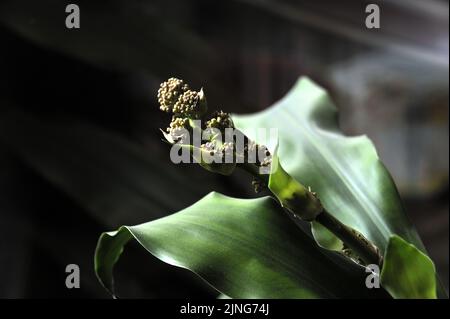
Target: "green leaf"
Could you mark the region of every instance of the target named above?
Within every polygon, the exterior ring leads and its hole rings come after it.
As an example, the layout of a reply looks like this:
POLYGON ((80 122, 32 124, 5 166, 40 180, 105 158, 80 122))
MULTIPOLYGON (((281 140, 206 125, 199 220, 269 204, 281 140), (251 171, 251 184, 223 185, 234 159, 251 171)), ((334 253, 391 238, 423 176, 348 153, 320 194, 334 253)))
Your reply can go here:
POLYGON ((326 228, 319 223, 315 222, 311 222, 311 227, 312 233, 316 241, 321 247, 335 251, 342 251, 344 247, 343 242, 338 238, 331 232, 326 228))
MULTIPOLYGON (((380 160, 372 143, 366 136, 349 137, 342 134, 339 129, 337 110, 325 90, 307 78, 300 78, 298 82, 284 98, 268 109, 253 115, 234 115, 233 120, 236 126, 250 137, 258 141, 258 137, 254 133, 254 128, 278 128, 279 148, 277 152, 279 158, 288 173, 299 182, 312 188, 318 195, 324 207, 343 223, 357 230, 374 243, 384 253, 391 236, 396 233, 425 253, 425 249, 416 231, 405 215, 398 192, 392 178, 380 160)), ((333 250, 339 250, 343 243, 324 228, 312 222, 312 232, 320 246, 333 250)), ((439 286, 439 296, 446 297, 445 291, 439 286)))
POLYGON ((271 172, 269 178, 268 187, 277 198, 283 207, 303 220, 308 221, 313 221, 322 211, 322 207, 319 201, 301 184, 289 175, 280 164, 277 153, 277 149, 274 150, 272 159, 271 172))
POLYGON ((316 192, 325 208, 343 223, 357 230, 373 242, 384 252, 391 234, 398 234, 424 251, 424 248, 417 233, 406 217, 396 188, 390 175, 381 162, 371 141, 366 136, 350 137, 341 134, 338 125, 338 113, 326 91, 307 78, 301 78, 285 97, 267 110, 251 115, 236 115, 232 117, 235 125, 251 138, 258 140, 254 133, 254 128, 277 128, 279 141, 278 156, 287 173, 304 185, 309 186, 316 192))
MULTIPOLYGON (((103 234, 99 241, 96 257, 97 274, 105 286, 112 291, 112 268, 123 248, 124 243, 133 237, 155 256, 168 263, 189 269, 202 277, 222 293, 234 298, 261 297, 341 297, 356 296, 361 297, 384 293, 382 289, 369 290, 364 285, 366 273, 360 273, 363 268, 331 251, 325 251, 315 245, 311 238, 292 223, 271 200, 266 198, 255 200, 239 200, 212 194, 194 205, 174 215, 142 225, 120 228, 118 232, 103 234)), ((336 112, 324 91, 305 78, 277 105, 259 114, 234 118, 236 126, 252 137, 246 130, 258 127, 277 127, 280 132, 280 161, 286 162, 287 169, 272 176, 272 189, 285 206, 290 206, 289 197, 282 193, 286 185, 294 185, 293 192, 298 191, 301 187, 288 173, 292 174, 296 180, 311 186, 319 195, 326 208, 346 224, 356 229, 373 241, 384 251, 389 237, 396 231, 422 247, 416 232, 404 216, 399 198, 391 178, 379 160, 371 142, 365 137, 345 137, 337 131, 336 112)), ((338 247, 327 232, 317 228, 312 231, 325 247, 338 247)))
POLYGON ((136 239, 143 247, 158 258, 169 264, 189 269, 203 278, 220 292, 232 298, 296 298, 371 297, 380 296, 381 291, 368 290, 365 286, 365 272, 363 268, 332 252, 319 248, 312 239, 296 226, 273 199, 267 197, 256 199, 236 199, 216 193, 211 193, 195 204, 177 213, 158 220, 135 226, 123 226, 117 232, 103 233, 99 240, 95 257, 95 269, 100 280, 109 291, 113 292, 113 267, 122 252, 124 245, 132 238, 136 239))
POLYGON ((397 235, 390 237, 389 243, 386 251, 383 268, 381 274, 381 283, 386 290, 395 298, 433 299, 436 298, 436 283, 435 268, 433 263, 430 258, 420 251, 414 245, 410 244, 397 235))

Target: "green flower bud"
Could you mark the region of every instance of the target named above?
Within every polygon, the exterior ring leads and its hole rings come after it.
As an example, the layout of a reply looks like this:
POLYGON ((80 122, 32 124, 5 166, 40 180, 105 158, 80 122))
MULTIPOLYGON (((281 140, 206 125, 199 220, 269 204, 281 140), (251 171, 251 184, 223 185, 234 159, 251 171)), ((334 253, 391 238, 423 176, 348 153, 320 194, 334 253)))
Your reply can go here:
POLYGON ((164 82, 161 84, 157 95, 158 101, 160 105, 160 109, 165 112, 172 112, 175 104, 178 100, 180 96, 189 89, 189 86, 182 80, 173 77, 164 82))

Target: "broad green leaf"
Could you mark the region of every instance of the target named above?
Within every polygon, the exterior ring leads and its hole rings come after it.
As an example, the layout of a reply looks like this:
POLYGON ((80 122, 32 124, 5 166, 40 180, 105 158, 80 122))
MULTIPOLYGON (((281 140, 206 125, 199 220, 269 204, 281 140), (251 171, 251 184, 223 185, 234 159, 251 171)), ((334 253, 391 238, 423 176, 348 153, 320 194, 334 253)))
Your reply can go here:
POLYGON ((255 128, 277 128, 279 143, 278 154, 281 164, 290 175, 305 186, 310 186, 318 195, 325 208, 342 222, 359 231, 372 241, 384 252, 390 236, 396 233, 423 250, 423 246, 415 230, 405 216, 399 196, 391 177, 381 162, 371 141, 365 136, 352 137, 344 136, 338 128, 338 113, 326 91, 307 78, 301 78, 286 96, 270 108, 259 113, 248 115, 236 115, 232 117, 236 126, 252 138, 259 140, 253 133, 255 128))
POLYGON ((303 220, 308 221, 313 221, 322 210, 320 203, 305 187, 287 173, 279 162, 277 151, 277 149, 275 149, 272 160, 271 171, 269 178, 268 187, 272 193, 276 196, 282 206, 303 220))
POLYGON ((312 228, 311 226, 312 233, 315 239, 320 246, 324 248, 336 251, 342 251, 344 247, 343 242, 338 238, 331 232, 326 228, 319 223, 316 222, 312 222, 312 228))
MULTIPOLYGON (((235 125, 250 137, 258 141, 258 136, 255 135, 255 128, 278 128, 279 148, 277 152, 280 162, 289 174, 299 182, 312 188, 318 195, 325 208, 343 223, 355 229, 377 245, 381 251, 385 252, 389 239, 393 234, 397 234, 423 251, 424 247, 417 233, 406 217, 395 185, 390 175, 380 160, 372 143, 366 136, 350 137, 341 134, 338 125, 338 113, 326 91, 307 78, 301 78, 285 97, 270 108, 259 113, 250 115, 234 115, 233 120, 235 125)), ((330 249, 338 249, 342 243, 322 227, 317 228, 313 222, 313 234, 320 245, 330 249)))
POLYGON ((382 291, 369 290, 365 286, 365 272, 363 268, 332 252, 319 248, 312 239, 296 226, 273 199, 267 197, 256 199, 236 199, 216 193, 211 193, 193 205, 177 213, 158 220, 135 226, 123 226, 117 232, 104 233, 99 240, 95 257, 95 269, 100 280, 108 290, 114 291, 112 274, 114 265, 117 261, 126 243, 133 238, 152 254, 169 264, 189 269, 203 278, 220 292, 232 298, 316 298, 384 296, 382 291))
POLYGON ((396 235, 390 237, 385 256, 384 263, 381 274, 381 282, 383 286, 392 296, 396 298, 432 299, 436 298, 436 285, 435 268, 433 263, 429 257, 415 247, 396 235))

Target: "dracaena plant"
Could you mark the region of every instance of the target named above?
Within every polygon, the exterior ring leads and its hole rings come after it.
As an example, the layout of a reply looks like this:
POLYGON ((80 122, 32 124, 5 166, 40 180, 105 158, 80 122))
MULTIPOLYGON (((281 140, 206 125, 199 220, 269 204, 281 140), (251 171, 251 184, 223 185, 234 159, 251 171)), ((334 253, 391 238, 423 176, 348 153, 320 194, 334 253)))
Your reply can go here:
POLYGON ((159 108, 172 116, 168 129, 162 131, 165 139, 170 145, 171 158, 175 163, 188 161, 217 174, 252 174, 255 191, 267 194, 256 199, 233 198, 213 192, 189 207, 169 216, 136 226, 122 226, 117 231, 101 234, 95 256, 95 271, 102 285, 114 295, 113 268, 128 241, 135 239, 152 254, 166 263, 188 269, 203 278, 221 293, 232 298, 340 298, 353 297, 376 298, 433 298, 445 296, 437 278, 434 266, 416 232, 405 216, 396 188, 388 172, 380 161, 372 144, 366 136, 346 137, 339 132, 337 121, 337 112, 325 91, 307 78, 300 79, 293 89, 282 100, 263 112, 246 116, 231 115, 222 111, 209 114, 205 92, 192 90, 183 80, 172 78, 162 84, 158 92, 159 108), (278 129, 278 137, 272 148, 255 132, 255 128, 278 129))

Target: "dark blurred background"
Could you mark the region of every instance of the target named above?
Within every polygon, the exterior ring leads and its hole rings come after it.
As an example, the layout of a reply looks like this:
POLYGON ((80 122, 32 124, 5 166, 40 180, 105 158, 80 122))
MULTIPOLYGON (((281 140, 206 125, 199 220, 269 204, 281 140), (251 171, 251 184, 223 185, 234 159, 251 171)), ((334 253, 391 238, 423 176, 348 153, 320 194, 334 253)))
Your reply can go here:
MULTIPOLYGON (((167 146, 162 142, 159 130, 169 119, 158 111, 155 95, 160 82, 171 76, 183 78, 195 88, 205 87, 211 105, 238 113, 248 113, 262 110, 281 98, 301 75, 307 75, 330 91, 339 109, 342 129, 349 135, 366 134, 374 141, 380 156, 392 174, 403 198, 407 213, 417 227, 448 291, 449 269, 449 219, 448 183, 449 161, 448 100, 449 86, 449 1, 393 0, 388 1, 332 0, 239 0, 219 1, 129 0, 75 1, 81 9, 81 29, 66 29, 65 24, 67 0, 1 0, 0 8, 0 297, 14 298, 23 297, 109 297, 96 280, 93 270, 93 253, 100 232, 155 219, 184 208, 212 190, 235 196, 254 196, 247 181, 210 174, 196 167, 180 167, 170 163, 167 146), (79 264, 81 271, 81 288, 68 290, 65 285, 65 266, 72 263, 79 264), (381 29, 369 29, 364 26, 367 3, 377 3, 381 10, 381 29), (189 191, 184 187, 189 180, 189 191)), ((163 264, 131 243, 116 269, 118 290, 123 297, 215 297, 217 293, 189 272, 163 264)))

